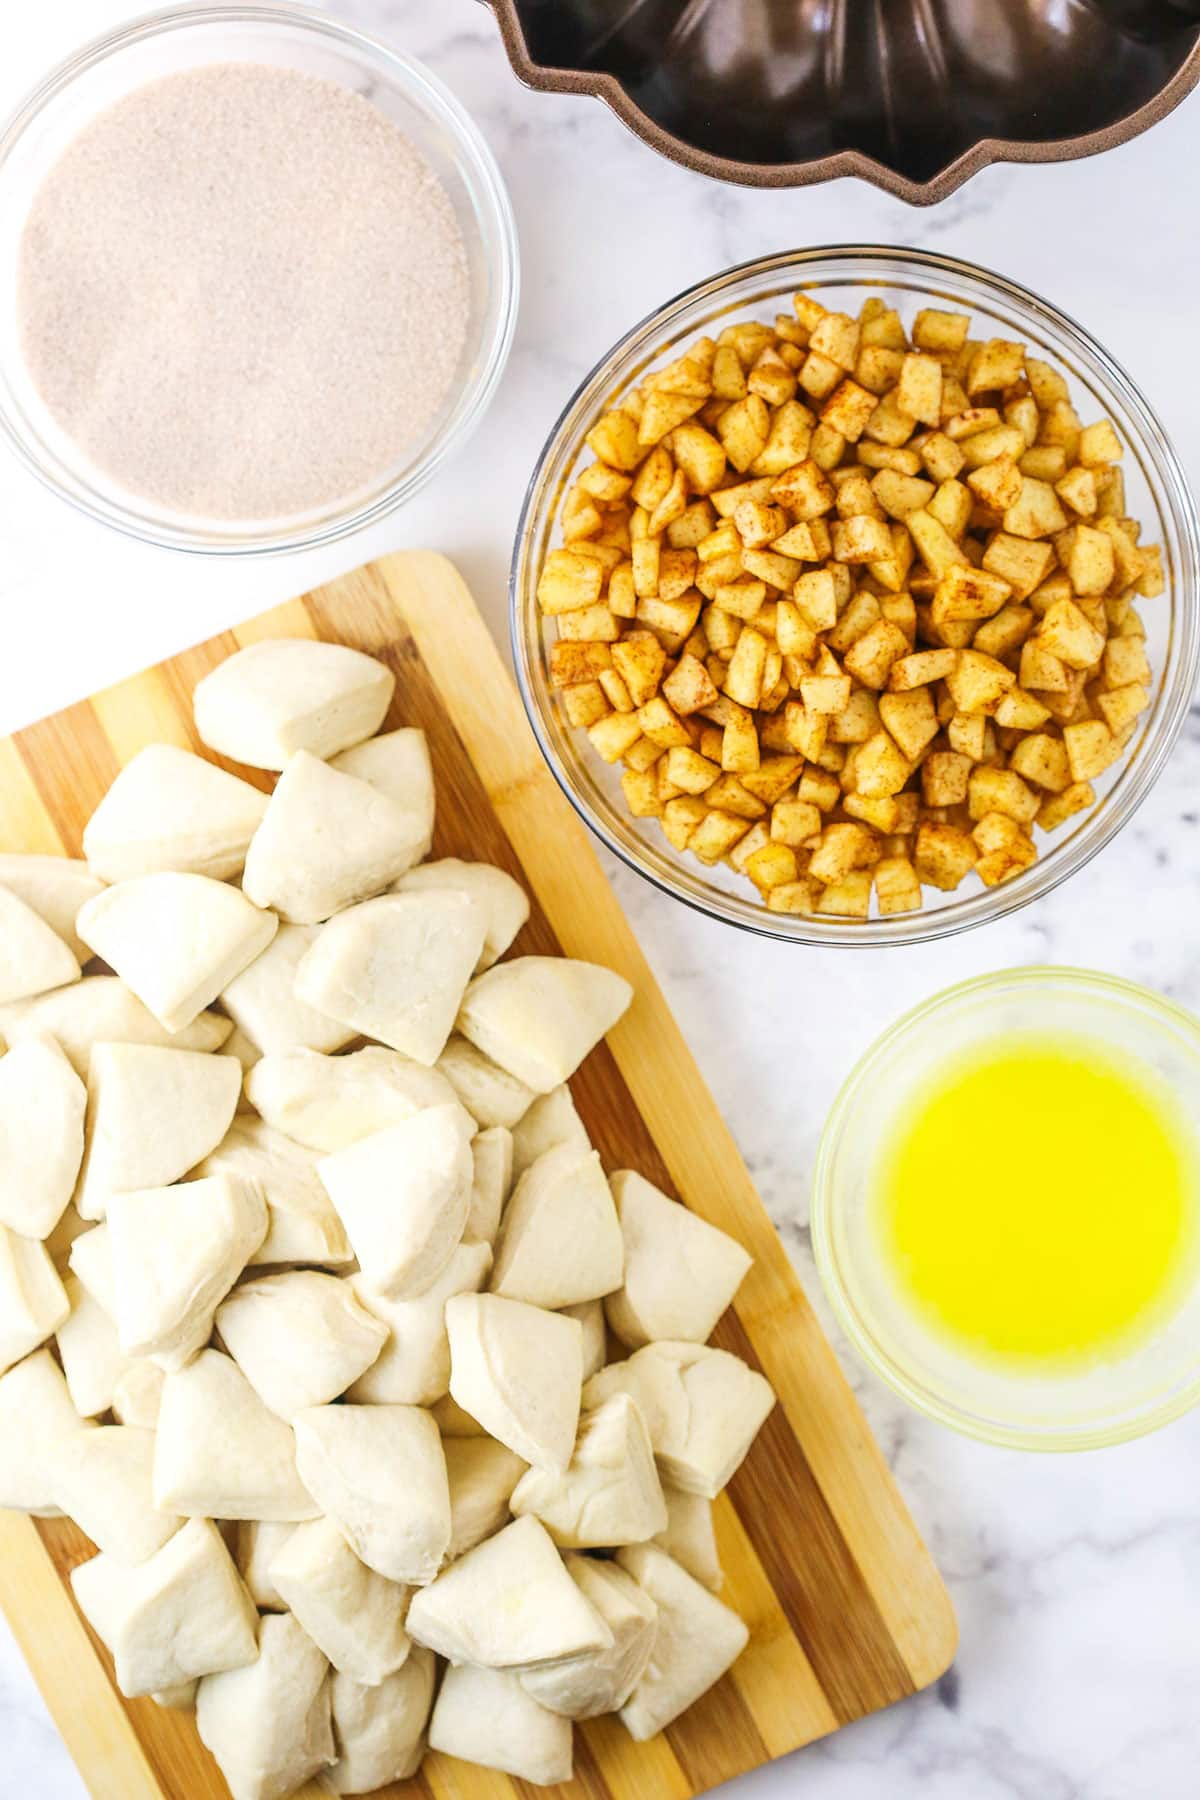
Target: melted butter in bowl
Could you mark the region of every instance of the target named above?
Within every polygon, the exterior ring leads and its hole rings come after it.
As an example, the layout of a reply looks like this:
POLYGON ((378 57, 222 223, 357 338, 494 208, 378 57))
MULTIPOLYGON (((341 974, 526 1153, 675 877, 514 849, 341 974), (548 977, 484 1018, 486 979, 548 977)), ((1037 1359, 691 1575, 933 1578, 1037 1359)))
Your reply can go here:
POLYGON ((1137 1436, 1177 1417, 1200 1398, 1200 1021, 1150 991, 1102 973, 1029 967, 980 978, 940 993, 886 1031, 855 1068, 829 1114, 816 1165, 812 1228, 818 1268, 843 1327, 872 1369, 919 1410, 970 1435, 1014 1447, 1049 1450, 1095 1448, 1137 1436))
POLYGON ((1016 1032, 943 1069, 882 1146, 874 1193, 877 1229, 900 1295, 932 1329, 946 1334, 967 1355, 1025 1370, 1095 1363, 1147 1338, 1179 1304, 1195 1274, 1197 1174, 1194 1140, 1176 1098, 1147 1065, 1079 1036, 1016 1032))

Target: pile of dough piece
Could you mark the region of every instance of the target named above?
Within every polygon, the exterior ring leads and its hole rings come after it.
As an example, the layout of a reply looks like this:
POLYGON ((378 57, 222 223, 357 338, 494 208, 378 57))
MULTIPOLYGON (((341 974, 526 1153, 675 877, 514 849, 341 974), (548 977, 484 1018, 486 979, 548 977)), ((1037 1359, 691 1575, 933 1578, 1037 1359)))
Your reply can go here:
POLYGON ((380 729, 394 680, 380 663, 343 647, 275 639, 234 654, 195 690, 196 730, 223 758, 280 774, 272 792, 170 743, 145 748, 118 776, 85 830, 86 861, 0 855, 0 1385, 0 1506, 73 1519, 99 1550, 71 1576, 79 1607, 112 1656, 121 1692, 191 1709, 237 1800, 282 1800, 318 1774, 337 1793, 358 1794, 415 1773, 427 1746, 545 1785, 571 1777, 573 1721, 615 1711, 637 1741, 657 1734, 723 1675, 747 1642, 746 1626, 722 1601, 711 1509, 775 1402, 764 1377, 707 1341, 751 1264, 743 1248, 630 1170, 605 1174, 566 1083, 633 997, 624 979, 585 961, 507 953, 530 912, 522 887, 493 866, 430 856, 436 796, 424 733, 380 729))

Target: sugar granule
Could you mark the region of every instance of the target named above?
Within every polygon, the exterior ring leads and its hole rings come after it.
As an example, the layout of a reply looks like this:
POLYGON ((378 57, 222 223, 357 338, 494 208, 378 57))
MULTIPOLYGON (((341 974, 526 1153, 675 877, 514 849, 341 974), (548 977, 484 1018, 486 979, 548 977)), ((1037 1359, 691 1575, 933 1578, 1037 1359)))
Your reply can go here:
POLYGON ((440 412, 464 352, 470 304, 465 246, 450 197, 424 157, 376 105, 335 83, 264 63, 208 65, 148 83, 99 115, 73 140, 37 191, 23 235, 17 276, 22 350, 32 378, 55 419, 104 473, 134 494, 180 512, 221 520, 280 518, 321 508, 364 491, 420 445, 440 412))

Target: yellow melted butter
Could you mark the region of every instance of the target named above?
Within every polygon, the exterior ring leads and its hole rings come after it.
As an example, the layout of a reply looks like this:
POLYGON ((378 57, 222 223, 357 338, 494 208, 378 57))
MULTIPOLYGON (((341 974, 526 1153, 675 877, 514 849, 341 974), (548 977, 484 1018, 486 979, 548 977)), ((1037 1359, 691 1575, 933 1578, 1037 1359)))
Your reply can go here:
POLYGON ((1019 1364, 1076 1365, 1129 1350, 1161 1325, 1183 1298, 1193 1272, 1197 1231, 1197 1165, 1195 1140, 1181 1108, 1151 1068, 1075 1036, 1015 1033, 944 1069, 919 1094, 882 1148, 875 1197, 881 1243, 904 1300, 935 1330, 974 1357, 1019 1364))

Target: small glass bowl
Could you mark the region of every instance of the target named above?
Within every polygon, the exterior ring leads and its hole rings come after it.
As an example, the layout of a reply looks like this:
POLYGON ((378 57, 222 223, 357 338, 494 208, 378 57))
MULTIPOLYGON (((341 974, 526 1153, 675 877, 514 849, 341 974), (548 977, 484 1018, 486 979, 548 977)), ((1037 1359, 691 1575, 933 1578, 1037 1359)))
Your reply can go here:
POLYGON ((356 28, 301 5, 182 5, 135 20, 84 47, 45 78, 0 132, 0 429, 27 468, 54 491, 97 520, 161 547, 208 553, 279 553, 331 543, 392 513, 418 490, 478 424, 499 383, 515 330, 519 290, 517 233, 509 199, 492 153, 466 110, 428 70, 356 28), (94 117, 139 85, 204 64, 229 61, 262 61, 330 80, 364 95, 409 137, 442 181, 460 223, 468 260, 470 311, 466 343, 450 393, 423 441, 363 492, 311 511, 281 519, 217 521, 180 514, 127 492, 99 471, 54 421, 34 387, 21 355, 15 302, 17 257, 24 223, 40 182, 76 134, 94 117))
MULTIPOLYGON (((1177 1097, 1196 1130, 1193 1147, 1200 1166, 1200 1021, 1149 990, 1103 973, 1034 966, 975 979, 941 992, 893 1024, 858 1063, 835 1102, 822 1135, 814 1179, 812 1231, 817 1266, 828 1296, 849 1338, 873 1371, 909 1403, 936 1421, 993 1444, 1043 1451, 1090 1450, 1138 1437, 1180 1416, 1200 1400, 1200 1272, 1175 1312, 1129 1352, 1069 1373, 1022 1374, 969 1359, 924 1324, 895 1288, 871 1206, 877 1156, 910 1099, 946 1064, 1007 1033, 1041 1031, 1078 1035, 1142 1064, 1177 1097)), ((970 1205, 969 1172, 964 1178, 963 1204, 970 1205)), ((1131 1196, 1131 1230, 1136 1224, 1136 1196, 1131 1196)))
POLYGON ((1159 775, 1183 725, 1200 670, 1200 522, 1182 468, 1160 423, 1128 376, 1083 328, 1033 294, 998 275, 948 257, 887 247, 849 246, 788 252, 742 265, 688 290, 634 327, 587 377, 557 421, 532 476, 519 527, 511 571, 510 614, 515 665, 527 714, 551 770, 578 813, 610 850, 665 892, 720 921, 796 943, 867 947, 930 941, 1003 916, 1047 893, 1091 859, 1128 821, 1159 775), (1068 377, 1085 422, 1101 414, 1111 417, 1124 443, 1128 511, 1143 522, 1145 542, 1162 542, 1167 592, 1142 606, 1157 692, 1121 762, 1095 782, 1098 803, 1050 836, 1039 833, 1039 859, 1028 871, 996 888, 983 889, 972 875, 951 895, 926 889, 924 911, 868 920, 770 913, 745 879, 723 865, 710 869, 670 847, 654 820, 632 818, 621 795, 620 770, 601 763, 585 733, 567 725, 547 678, 553 623, 540 617, 535 590, 544 557, 559 539, 558 514, 564 493, 591 456, 584 438, 602 412, 701 334, 789 309, 797 287, 834 309, 855 310, 872 294, 899 308, 907 321, 922 306, 968 309, 984 334, 1024 340, 1068 377))

